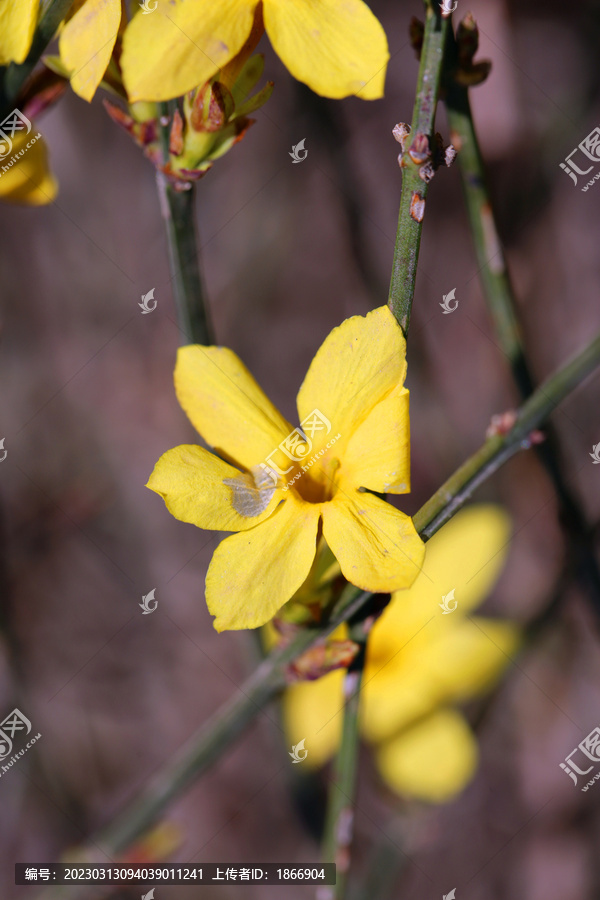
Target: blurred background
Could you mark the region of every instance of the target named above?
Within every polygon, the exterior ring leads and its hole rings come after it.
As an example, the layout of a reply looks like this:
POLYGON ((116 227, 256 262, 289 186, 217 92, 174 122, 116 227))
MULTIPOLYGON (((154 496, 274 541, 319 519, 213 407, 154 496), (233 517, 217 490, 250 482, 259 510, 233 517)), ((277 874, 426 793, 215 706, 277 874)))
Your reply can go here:
MULTIPOLYGON (((144 484, 162 452, 195 437, 173 394, 172 374, 179 338, 153 167, 107 116, 98 98, 89 106, 70 92, 38 124, 47 140, 61 192, 52 206, 36 209, 1 206, 2 348, 1 434, 8 454, 0 469, 2 542, 1 582, 0 710, 23 709, 42 738, 0 783, 0 895, 5 898, 33 896, 34 888, 14 888, 14 861, 55 861, 108 821, 219 705, 236 692, 257 661, 251 634, 214 632, 203 598, 204 574, 219 538, 174 520, 144 484), (142 616, 138 603, 154 587, 159 604, 155 615, 142 616), (142 315, 137 304, 152 287, 159 305, 153 315, 142 315)), ((533 451, 514 457, 476 496, 507 507, 515 525, 509 561, 484 611, 525 622, 544 621, 477 718, 482 760, 474 782, 449 806, 427 809, 404 804, 385 790, 364 750, 357 807, 353 887, 357 895, 384 858, 397 863, 391 896, 412 900, 457 891, 457 899, 589 900, 600 896, 600 787, 582 796, 558 765, 600 720, 599 597, 594 605, 573 579, 561 579, 567 553, 552 486, 533 451)), ((261 45, 276 90, 249 133, 199 184, 197 213, 206 283, 218 342, 236 351, 285 415, 295 422, 295 395, 312 356, 333 325, 386 302, 401 183, 393 125, 411 119, 418 64, 408 39, 409 18, 422 13, 419 2, 376 0, 371 4, 387 31, 391 52, 385 99, 375 102, 321 100, 293 81, 264 39, 261 45), (288 152, 303 138, 309 156, 294 166, 288 152)), ((492 74, 470 95, 516 291, 530 365, 538 383, 586 343, 600 325, 599 187, 582 196, 558 165, 600 121, 599 70, 600 3, 459 1, 458 15, 472 9, 480 28, 480 59, 492 59, 492 74)), ((413 490, 401 505, 412 514, 483 439, 491 417, 519 403, 485 307, 456 168, 439 171, 429 191, 409 347, 413 490), (460 305, 452 316, 443 315, 439 303, 453 287, 460 305)), ((320 858, 314 830, 328 774, 306 782, 292 769, 274 706, 166 814, 176 837, 173 860, 307 863, 320 858)), ((600 520, 600 473, 588 455, 600 438, 600 377, 591 376, 554 415, 564 474, 593 528, 600 520)), ((232 887, 160 889, 159 898, 229 896, 232 887)), ((314 888, 277 887, 278 898, 312 897, 314 888)), ((137 898, 138 888, 115 888, 106 898, 137 898)), ((268 888, 245 886, 248 900, 269 895, 268 888)), ((441 105, 436 126, 448 142, 448 126, 441 105)))

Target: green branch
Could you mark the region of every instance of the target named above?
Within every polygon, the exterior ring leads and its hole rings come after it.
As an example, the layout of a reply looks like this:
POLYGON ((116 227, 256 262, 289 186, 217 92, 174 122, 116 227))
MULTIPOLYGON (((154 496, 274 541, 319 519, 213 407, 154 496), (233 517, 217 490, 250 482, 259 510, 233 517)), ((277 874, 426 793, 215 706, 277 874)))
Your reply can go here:
MULTIPOLYGON (((483 161, 474 124, 467 87, 458 83, 452 76, 452 69, 458 62, 458 49, 453 37, 447 59, 448 69, 446 102, 452 142, 459 151, 457 159, 484 295, 493 320, 500 347, 509 360, 515 382, 524 400, 531 394, 534 384, 527 361, 518 318, 518 308, 497 228, 483 161)), ((547 440, 535 448, 553 483, 558 499, 562 526, 574 557, 579 577, 587 591, 597 614, 600 614, 600 570, 596 560, 592 534, 580 505, 564 478, 561 470, 558 442, 552 427, 547 429, 547 440)), ((471 53, 477 48, 476 25, 468 16, 461 24, 462 39, 470 42, 471 53)))
MULTIPOLYGON (((273 652, 244 684, 237 695, 212 717, 163 768, 158 771, 144 792, 125 809, 112 824, 90 839, 86 853, 93 859, 98 860, 98 846, 113 860, 151 826, 173 800, 214 762, 243 730, 286 685, 286 669, 299 655, 329 635, 341 624, 356 616, 372 598, 371 594, 348 584, 336 604, 325 627, 304 629, 286 646, 273 652)), ((540 426, 560 402, 591 372, 600 364, 600 334, 589 346, 542 385, 521 408, 509 432, 490 437, 445 483, 415 515, 413 523, 425 541, 429 538, 462 507, 474 490, 516 452, 529 446, 531 432, 540 426)))
POLYGON ((340 900, 344 897, 351 855, 354 817, 354 805, 359 748, 359 711, 367 638, 364 605, 360 611, 360 619, 349 628, 349 637, 360 646, 358 653, 348 669, 344 679, 343 690, 345 701, 341 739, 333 770, 330 784, 322 853, 323 861, 336 863, 336 885, 320 890, 319 895, 322 900, 340 900))
POLYGON ((400 159, 402 171, 402 186, 396 242, 394 251, 389 298, 389 305, 406 336, 408 331, 415 286, 422 227, 429 180, 434 172, 436 145, 434 133, 435 116, 441 81, 445 48, 450 19, 441 17, 438 2, 427 2, 425 26, 411 130, 403 140, 400 159))

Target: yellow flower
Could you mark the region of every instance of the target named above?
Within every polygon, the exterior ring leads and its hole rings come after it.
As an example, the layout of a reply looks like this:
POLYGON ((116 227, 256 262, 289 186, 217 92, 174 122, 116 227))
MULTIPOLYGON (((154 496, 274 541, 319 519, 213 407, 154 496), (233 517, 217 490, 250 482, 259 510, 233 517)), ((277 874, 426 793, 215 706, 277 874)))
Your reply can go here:
MULTIPOLYGON (((434 802, 448 801, 471 779, 477 764, 477 743, 464 717, 453 708, 454 704, 485 692, 507 666, 519 643, 519 630, 513 623, 470 615, 488 595, 502 567, 509 541, 509 523, 506 514, 496 506, 478 505, 461 512, 427 543, 423 569, 410 589, 398 591, 373 628, 368 642, 361 700, 361 732, 374 747, 376 763, 385 782, 398 794, 434 802), (445 614, 439 604, 453 590, 455 599, 447 598, 446 607, 454 611, 445 614)), ((305 738, 308 754, 305 765, 320 766, 335 753, 340 739, 342 721, 344 672, 338 670, 314 682, 303 682, 289 687, 284 700, 285 723, 290 745, 305 738)), ((335 637, 346 637, 342 629, 335 637)))
POLYGON ((57 193, 57 183, 48 166, 47 149, 43 139, 39 133, 35 134, 33 130, 28 134, 16 133, 12 139, 12 148, 7 156, 0 161, 0 200, 27 205, 44 205, 53 201, 57 193))
MULTIPOLYGON (((149 15, 136 14, 125 31, 121 61, 125 85, 131 102, 139 100, 165 100, 178 96, 207 81, 239 52, 250 34, 260 0, 158 0, 158 8, 149 15)), ((364 99, 374 99, 382 96, 387 62, 389 58, 386 36, 378 20, 362 0, 263 0, 262 7, 265 28, 275 50, 292 75, 319 94, 334 98, 356 95, 364 99)))
POLYGON ((162 455, 147 485, 162 496, 174 517, 206 529, 240 532, 225 539, 216 550, 207 573, 206 600, 217 630, 255 628, 269 621, 305 581, 315 558, 317 538, 322 534, 349 582, 369 591, 388 592, 409 586, 417 576, 425 550, 410 518, 362 487, 375 492, 404 493, 409 491, 409 437, 408 392, 403 386, 406 370, 404 335, 389 309, 384 306, 364 316, 351 317, 330 333, 314 358, 297 397, 298 416, 304 430, 293 429, 264 394, 237 356, 227 348, 192 345, 179 350, 174 381, 179 402, 200 434, 219 456, 193 444, 177 447, 162 455))

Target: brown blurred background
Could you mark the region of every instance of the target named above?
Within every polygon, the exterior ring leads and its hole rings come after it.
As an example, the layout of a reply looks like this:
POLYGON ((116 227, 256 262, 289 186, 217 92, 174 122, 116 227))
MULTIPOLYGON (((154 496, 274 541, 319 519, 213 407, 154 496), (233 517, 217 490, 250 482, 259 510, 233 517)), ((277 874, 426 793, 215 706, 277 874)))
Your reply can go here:
MULTIPOLYGON (((203 598, 203 575, 218 537, 176 521, 143 485, 162 451, 195 437, 174 396, 172 374, 178 339, 164 236, 151 166, 104 112, 98 97, 91 107, 70 93, 38 123, 48 142, 61 193, 48 209, 0 209, 2 301, 2 430, 8 455, 0 467, 2 540, 0 710, 21 707, 43 738, 0 782, 1 897, 27 897, 31 889, 12 886, 14 861, 54 861, 104 823, 240 684, 256 663, 254 642, 248 634, 215 634, 203 598), (157 613, 143 617, 137 603, 156 587, 157 613), (154 286, 158 309, 143 316, 136 303, 154 286)), ((198 186, 198 217, 205 274, 218 341, 236 350, 289 420, 295 420, 295 394, 313 354, 333 325, 386 301, 400 189, 393 125, 411 119, 417 64, 408 40, 408 20, 422 11, 419 3, 378 0, 371 5, 386 29, 392 53, 384 101, 322 101, 292 81, 265 40, 261 46, 277 89, 248 135, 198 186), (293 166, 287 152, 304 137, 309 157, 293 166)), ((474 782, 454 804, 429 812, 410 809, 384 792, 364 751, 357 808, 354 893, 377 859, 403 860, 391 895, 408 900, 439 897, 457 887, 457 900, 589 900, 600 896, 600 787, 581 796, 558 764, 600 720, 599 621, 588 599, 572 584, 560 593, 549 620, 515 665, 481 718, 482 765, 474 782)), ((459 14, 472 10, 481 28, 481 57, 494 61, 489 81, 472 91, 473 107, 516 289, 531 366, 539 381, 585 344, 600 325, 599 186, 582 196, 558 164, 598 123, 600 3, 459 1, 459 14)), ((412 513, 483 439, 490 417, 519 402, 483 301, 456 168, 440 171, 430 187, 409 348, 414 488, 404 508, 412 513), (457 313, 445 317, 438 303, 456 287, 457 313)), ((167 812, 181 833, 176 861, 309 862, 319 859, 315 835, 327 773, 319 783, 291 771, 275 707, 271 707, 201 781, 167 812)), ((529 622, 551 602, 565 555, 552 487, 532 451, 514 459, 476 495, 506 505, 515 521, 510 559, 486 610, 529 622)), ((587 455, 600 439, 600 378, 595 375, 555 415, 565 474, 593 525, 600 520, 600 472, 587 455)), ((312 887, 246 888, 247 899, 312 897, 312 887)), ((224 888, 160 888, 159 899, 236 894, 224 888)), ((105 896, 133 899, 141 890, 123 888, 105 896)), ((443 106, 436 127, 448 140, 443 106)))

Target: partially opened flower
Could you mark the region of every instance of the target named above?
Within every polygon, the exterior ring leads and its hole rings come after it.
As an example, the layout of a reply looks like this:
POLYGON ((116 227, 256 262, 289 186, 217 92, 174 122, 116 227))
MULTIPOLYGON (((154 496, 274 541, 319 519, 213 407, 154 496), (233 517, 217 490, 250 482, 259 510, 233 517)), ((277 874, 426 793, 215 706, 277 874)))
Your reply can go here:
POLYGON ((389 55, 386 36, 380 23, 362 0, 261 0, 186 0, 157 0, 158 6, 150 15, 136 14, 125 31, 121 64, 130 101, 172 99, 207 81, 239 52, 250 34, 256 14, 263 16, 265 29, 276 52, 294 77, 306 84, 319 94, 334 98, 356 95, 364 99, 381 98, 389 55))
POLYGON ((409 437, 408 392, 403 386, 406 370, 404 336, 388 307, 346 320, 327 337, 310 366, 297 398, 300 428, 294 429, 271 403, 236 355, 227 348, 192 345, 179 350, 174 382, 179 401, 200 434, 216 453, 194 445, 179 446, 162 455, 147 485, 161 495, 173 516, 202 528, 237 532, 218 545, 206 577, 206 600, 217 630, 255 628, 269 621, 303 584, 315 559, 317 540, 322 534, 348 581, 368 591, 387 592, 410 586, 418 574, 425 550, 410 518, 370 492, 404 493, 409 490, 409 437))
MULTIPOLYGON (((385 782, 398 794, 434 802, 448 801, 468 783, 477 766, 477 743, 463 715, 454 708, 455 704, 486 692, 510 662, 519 642, 519 629, 513 623, 470 615, 490 593, 506 557, 509 535, 509 520, 499 507, 479 505, 461 512, 428 542, 421 573, 409 589, 397 591, 369 635, 360 709, 362 735, 373 745, 378 768, 385 782)), ((343 670, 335 671, 316 681, 296 683, 287 690, 284 702, 285 725, 291 745, 303 739, 308 753, 305 765, 320 766, 336 752, 340 739, 343 711, 343 670)), ((342 628, 335 637, 346 637, 342 628)))

